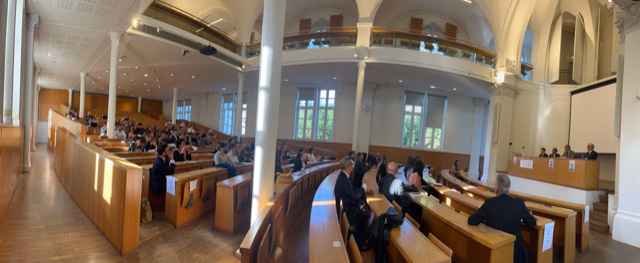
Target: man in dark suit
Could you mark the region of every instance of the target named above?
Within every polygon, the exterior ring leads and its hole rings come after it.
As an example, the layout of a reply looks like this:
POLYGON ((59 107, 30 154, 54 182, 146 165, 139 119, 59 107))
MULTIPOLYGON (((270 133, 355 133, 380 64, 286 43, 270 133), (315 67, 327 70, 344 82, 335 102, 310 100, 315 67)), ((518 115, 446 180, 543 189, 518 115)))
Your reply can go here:
POLYGON ((334 192, 336 200, 336 205, 339 205, 341 200, 343 204, 347 204, 351 203, 359 197, 368 192, 371 193, 373 192, 369 189, 367 192, 367 188, 366 179, 361 186, 354 187, 349 179, 349 175, 354 169, 354 163, 349 156, 343 157, 340 161, 340 168, 341 170, 336 181, 334 192))
POLYGON ((547 157, 552 158, 558 158, 561 156, 558 153, 557 147, 556 149, 555 147, 552 149, 552 153, 548 155, 550 156, 547 157))
POLYGON ((598 153, 595 151, 594 150, 595 147, 593 143, 589 143, 587 147, 587 151, 588 150, 583 157, 583 159, 590 160, 597 160, 598 156, 598 153))
POLYGON ((539 158, 540 157, 548 157, 548 153, 547 155, 546 150, 543 146, 540 150, 539 158))
POLYGON ((476 225, 483 223, 490 227, 516 236, 516 241, 514 245, 514 262, 519 262, 529 263, 529 254, 526 247, 524 246, 521 229, 521 221, 525 223, 527 227, 532 228, 536 226, 536 220, 526 207, 523 200, 514 198, 508 195, 510 187, 510 181, 507 175, 503 174, 498 174, 496 178, 495 187, 496 196, 485 200, 482 206, 471 215, 468 219, 468 225, 476 225))
POLYGON ((173 175, 175 170, 175 163, 173 159, 173 155, 170 153, 170 149, 166 143, 162 143, 159 147, 157 157, 152 167, 151 178, 151 189, 152 193, 157 194, 165 194, 166 190, 166 175, 173 175))

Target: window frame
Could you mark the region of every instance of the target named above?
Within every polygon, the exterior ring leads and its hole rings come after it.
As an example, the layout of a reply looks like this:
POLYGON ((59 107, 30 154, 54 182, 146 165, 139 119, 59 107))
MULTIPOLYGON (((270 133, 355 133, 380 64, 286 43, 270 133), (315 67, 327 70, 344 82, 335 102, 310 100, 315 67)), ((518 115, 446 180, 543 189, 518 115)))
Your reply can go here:
POLYGON ((400 142, 399 144, 401 148, 407 148, 434 151, 444 151, 444 147, 446 124, 446 119, 449 96, 425 92, 425 93, 409 90, 404 90, 404 98, 401 116, 401 131, 400 142), (429 113, 428 109, 429 103, 429 96, 435 96, 444 98, 442 122, 442 127, 427 127, 426 121, 429 113), (414 93, 423 94, 422 108, 422 112, 418 114, 412 109, 411 113, 406 113, 407 99, 407 92, 414 93), (411 140, 413 136, 413 124, 415 115, 419 115, 421 119, 418 146, 411 146, 411 140), (409 132, 408 145, 403 145, 404 129, 404 124, 405 114, 412 114, 411 123, 409 132), (440 142, 439 149, 434 149, 435 141, 435 130, 440 128, 440 136, 439 140, 440 142), (431 140, 431 148, 426 147, 427 134, 428 129, 432 129, 431 140))
POLYGON ((408 90, 404 90, 403 105, 401 114, 401 119, 402 123, 400 129, 401 129, 400 144, 401 148, 423 149, 422 144, 423 146, 423 139, 422 137, 425 120, 426 113, 428 108, 427 107, 427 93, 417 92, 408 90), (407 100, 407 92, 422 94, 423 95, 422 102, 421 107, 422 105, 422 110, 420 114, 415 113, 413 108, 412 108, 409 134, 408 143, 407 145, 403 145, 404 130, 404 126, 405 114, 410 114, 406 112, 407 100), (411 146, 411 142, 413 137, 413 128, 414 116, 420 115, 420 120, 418 142, 418 146, 411 146))
POLYGON ((236 105, 237 99, 235 93, 230 93, 232 94, 227 93, 229 94, 222 94, 220 109, 220 130, 224 133, 229 135, 234 136, 235 114, 236 105), (231 116, 230 123, 227 125, 227 119, 226 119, 228 111, 230 111, 231 116), (230 95, 233 97, 232 98, 231 102, 226 102, 225 100, 225 96, 230 95), (230 108, 225 109, 225 104, 227 104, 230 103, 230 108), (227 126, 230 130, 229 133, 225 133, 227 132, 227 126))
POLYGON ((335 122, 336 111, 337 107, 338 87, 334 86, 315 86, 311 87, 307 86, 301 86, 296 89, 296 94, 295 107, 293 136, 294 140, 311 141, 322 141, 329 142, 334 140, 335 122), (313 100, 314 106, 300 106, 300 90, 313 90, 314 98, 313 100), (318 131, 319 111, 324 109, 324 114, 323 118, 324 124, 324 138, 318 138, 318 131), (309 138, 305 137, 307 118, 306 114, 309 109, 313 110, 313 116, 311 120, 311 137, 309 138), (331 138, 325 139, 327 130, 326 126, 328 118, 328 110, 333 110, 331 132, 331 138), (303 133, 303 137, 298 137, 298 131, 300 119, 300 112, 301 108, 305 110, 303 133), (320 94, 321 90, 326 90, 328 94, 326 98, 327 102, 325 106, 320 107, 320 94), (334 102, 333 107, 329 107, 329 93, 332 89, 334 92, 334 102))

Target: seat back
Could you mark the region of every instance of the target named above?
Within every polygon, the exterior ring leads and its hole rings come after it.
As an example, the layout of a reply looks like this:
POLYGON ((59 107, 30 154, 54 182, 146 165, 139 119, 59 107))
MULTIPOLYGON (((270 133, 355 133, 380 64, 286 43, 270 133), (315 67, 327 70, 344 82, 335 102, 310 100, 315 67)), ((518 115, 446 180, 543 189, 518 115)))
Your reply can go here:
POLYGON ((257 260, 258 263, 264 263, 268 261, 270 257, 269 254, 269 250, 270 246, 269 245, 271 233, 271 224, 269 224, 266 229, 264 236, 263 236, 258 249, 257 260))
POLYGON ((346 238, 348 231, 349 226, 348 221, 346 215, 346 213, 342 213, 340 223, 340 228, 342 233, 343 239, 344 240, 346 241, 346 238))
POLYGON ((350 238, 347 245, 347 251, 349 258, 350 262, 355 263, 361 263, 363 262, 362 257, 359 250, 356 241, 355 243, 355 238, 350 238))
POLYGON ((431 233, 429 233, 428 238, 429 240, 445 254, 450 258, 452 257, 453 251, 441 241, 434 235, 431 233))
POLYGON ((287 208, 286 217, 287 217, 292 213, 297 201, 296 196, 298 186, 294 186, 289 193, 288 205, 287 208))
POLYGON ((250 184, 248 180, 247 182, 243 183, 238 186, 237 194, 236 213, 240 214, 246 211, 251 210, 247 208, 250 207, 250 184))
POLYGON ((276 250, 278 246, 279 238, 279 225, 281 220, 282 214, 283 206, 279 206, 281 207, 276 211, 278 211, 274 217, 273 218, 273 223, 272 221, 273 227, 271 236, 270 253, 268 253, 272 256, 274 255, 276 250))

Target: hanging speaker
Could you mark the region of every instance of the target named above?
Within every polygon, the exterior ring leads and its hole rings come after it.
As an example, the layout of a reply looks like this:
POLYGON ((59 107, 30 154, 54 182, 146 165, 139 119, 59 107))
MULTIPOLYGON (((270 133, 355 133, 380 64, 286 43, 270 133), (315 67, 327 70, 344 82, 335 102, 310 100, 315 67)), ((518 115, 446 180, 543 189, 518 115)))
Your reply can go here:
POLYGON ((217 49, 211 46, 206 46, 200 49, 200 53, 205 55, 209 56, 213 55, 217 53, 217 49))

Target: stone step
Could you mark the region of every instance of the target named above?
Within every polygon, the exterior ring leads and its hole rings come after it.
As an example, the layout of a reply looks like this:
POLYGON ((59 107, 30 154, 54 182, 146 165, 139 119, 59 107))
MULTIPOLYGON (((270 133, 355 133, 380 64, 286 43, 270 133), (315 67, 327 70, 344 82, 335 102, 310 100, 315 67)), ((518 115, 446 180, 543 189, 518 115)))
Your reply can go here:
POLYGON ((608 234, 609 226, 605 221, 604 223, 596 220, 590 220, 590 230, 596 231, 601 233, 608 234))
POLYGON ((605 212, 603 213, 608 213, 608 206, 607 204, 599 203, 593 203, 593 210, 598 211, 605 212))
POLYGON ((604 222, 608 222, 608 214, 603 212, 594 210, 595 211, 590 211, 589 218, 590 216, 590 220, 596 220, 604 222))

